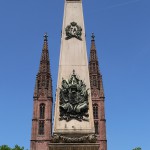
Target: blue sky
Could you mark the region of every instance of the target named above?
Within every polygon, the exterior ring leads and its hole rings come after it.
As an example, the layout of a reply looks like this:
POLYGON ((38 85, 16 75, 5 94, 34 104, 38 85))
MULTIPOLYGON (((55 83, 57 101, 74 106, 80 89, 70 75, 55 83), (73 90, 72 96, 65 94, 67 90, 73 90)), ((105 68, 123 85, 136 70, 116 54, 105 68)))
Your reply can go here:
MULTIPOLYGON (((96 42, 101 72, 103 76, 103 81, 106 99, 106 108, 108 150, 130 150, 137 146, 141 146, 143 150, 150 150, 150 91, 150 0, 83 0, 83 4, 85 21, 87 44, 89 55, 91 33, 94 32, 96 37, 96 42)), ((31 130, 31 125, 33 102, 33 92, 35 83, 35 79, 38 69, 43 42, 43 36, 46 31, 49 36, 49 46, 52 76, 53 80, 53 90, 55 95, 58 68, 60 45, 60 37, 62 25, 64 2, 63 0, 43 0, 27 0, 23 1, 17 0, 0 0, 0 105, 0 145, 5 144, 13 147, 16 143, 29 149, 31 130)))

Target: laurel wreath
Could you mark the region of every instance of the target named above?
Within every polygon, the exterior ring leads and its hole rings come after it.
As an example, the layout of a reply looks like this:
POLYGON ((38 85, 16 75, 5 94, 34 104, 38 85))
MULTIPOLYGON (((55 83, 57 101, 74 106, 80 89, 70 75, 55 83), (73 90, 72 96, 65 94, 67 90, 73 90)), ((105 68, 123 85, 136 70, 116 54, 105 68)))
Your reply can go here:
POLYGON ((67 26, 65 30, 66 32, 66 38, 64 39, 68 40, 72 38, 77 38, 78 40, 82 40, 81 35, 82 37, 82 29, 79 25, 78 26, 76 22, 71 22, 70 25, 67 26))

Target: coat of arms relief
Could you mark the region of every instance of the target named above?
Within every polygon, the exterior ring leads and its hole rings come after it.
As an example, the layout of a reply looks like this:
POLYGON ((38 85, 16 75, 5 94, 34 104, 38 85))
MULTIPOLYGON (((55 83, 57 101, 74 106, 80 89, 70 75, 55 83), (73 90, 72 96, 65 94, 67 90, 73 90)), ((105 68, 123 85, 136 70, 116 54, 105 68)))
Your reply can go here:
POLYGON ((73 119, 75 119, 79 121, 88 121, 89 119, 88 108, 89 110, 88 95, 88 89, 86 89, 86 86, 82 80, 81 81, 77 75, 76 75, 74 70, 73 69, 73 73, 71 76, 68 80, 62 79, 62 84, 60 90, 60 99, 59 104, 60 116, 60 120, 64 120, 69 121, 73 119))

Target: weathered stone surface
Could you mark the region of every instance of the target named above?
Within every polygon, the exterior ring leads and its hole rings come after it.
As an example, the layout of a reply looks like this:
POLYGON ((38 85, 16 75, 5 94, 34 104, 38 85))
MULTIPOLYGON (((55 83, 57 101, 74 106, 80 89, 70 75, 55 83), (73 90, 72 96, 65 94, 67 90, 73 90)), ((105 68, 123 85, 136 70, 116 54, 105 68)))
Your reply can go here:
POLYGON ((88 119, 90 121, 81 121, 74 119, 68 121, 64 120, 60 120, 60 87, 61 89, 63 79, 67 80, 68 79, 69 79, 72 74, 73 69, 79 77, 81 81, 82 80, 86 86, 86 89, 90 89, 90 83, 89 76, 88 63, 86 46, 85 33, 83 14, 82 5, 82 1, 66 1, 65 4, 65 8, 64 15, 62 32, 61 45, 58 76, 57 87, 55 108, 54 125, 54 129, 53 133, 56 134, 83 134, 81 135, 90 134, 94 134, 95 130, 94 128, 93 115, 91 96, 91 92, 92 91, 88 90, 88 110, 87 114, 89 114, 88 119), (82 27, 82 32, 81 39, 83 40, 80 40, 76 38, 72 38, 68 40, 66 40, 67 35, 66 34, 66 28, 71 22, 76 22, 78 26, 82 27))
POLYGON ((97 139, 97 136, 94 134, 90 134, 92 135, 78 136, 73 135, 70 137, 63 135, 53 135, 51 142, 54 143, 96 143, 97 139))
POLYGON ((49 150, 98 150, 99 148, 99 144, 89 144, 85 143, 87 144, 83 143, 82 144, 80 143, 81 144, 75 143, 77 144, 71 143, 69 144, 50 144, 49 146, 49 150))

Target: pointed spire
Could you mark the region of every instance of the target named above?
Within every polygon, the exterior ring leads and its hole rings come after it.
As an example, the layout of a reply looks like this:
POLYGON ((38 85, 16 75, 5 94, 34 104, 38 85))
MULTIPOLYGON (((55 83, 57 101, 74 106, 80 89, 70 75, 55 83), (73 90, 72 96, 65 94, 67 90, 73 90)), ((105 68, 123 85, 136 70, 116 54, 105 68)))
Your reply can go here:
MULTIPOLYGON (((95 104, 99 107, 97 108, 98 118, 94 118, 94 121, 97 125, 97 127, 95 126, 99 132, 98 139, 98 141, 96 141, 100 144, 100 148, 98 149, 102 149, 106 150, 107 148, 106 132, 105 117, 105 112, 104 101, 105 99, 103 86, 102 75, 100 73, 99 64, 98 60, 96 47, 95 44, 95 37, 94 33, 92 33, 91 40, 90 58, 89 65, 89 73, 90 77, 91 89, 92 101, 95 106, 95 104)), ((94 111, 94 108, 93 109, 94 111)))
MULTIPOLYGON (((39 97, 39 89, 47 89, 48 89, 48 95, 51 96, 52 96, 52 82, 50 70, 50 62, 49 58, 48 43, 48 36, 46 32, 45 35, 42 37, 44 37, 44 41, 41 57, 40 61, 39 70, 37 76, 35 87, 34 93, 34 97, 37 97, 37 94, 39 97)), ((41 93, 42 93, 42 90, 41 91, 41 93)), ((44 94, 41 94, 42 95, 44 94)))
POLYGON ((52 133, 52 108, 53 104, 52 87, 52 80, 50 72, 50 65, 48 47, 48 37, 47 32, 44 36, 44 42, 42 50, 41 58, 40 63, 39 70, 37 74, 36 79, 34 93, 33 99, 34 99, 33 115, 32 124, 31 146, 31 148, 29 149, 36 150, 38 146, 39 147, 44 150, 49 148, 47 147, 50 141, 52 133), (38 142, 41 141, 41 143, 38 142), (45 114, 43 115, 40 114, 45 114), (41 136, 38 135, 43 135, 41 136), (41 106, 42 104, 42 108, 41 106), (42 129, 41 127, 42 125, 42 129))
POLYGON ((96 87, 99 89, 100 89, 100 75, 99 66, 97 54, 95 43, 95 37, 94 33, 92 33, 91 40, 91 44, 90 55, 89 68, 90 76, 91 84, 91 88, 96 87))
POLYGON ((95 70, 95 71, 99 72, 99 68, 98 61, 97 53, 95 43, 95 36, 93 32, 91 37, 92 39, 91 38, 91 43, 90 56, 90 62, 88 63, 92 64, 96 64, 95 65, 94 69, 95 68, 93 71, 95 70))
POLYGON ((46 72, 50 73, 50 68, 49 70, 50 66, 49 59, 48 44, 48 36, 46 32, 45 35, 42 37, 44 37, 44 41, 42 53, 41 58, 39 72, 46 72))
POLYGON ((93 32, 91 38, 91 43, 90 56, 90 61, 98 61, 97 56, 96 48, 95 43, 95 36, 93 32))

